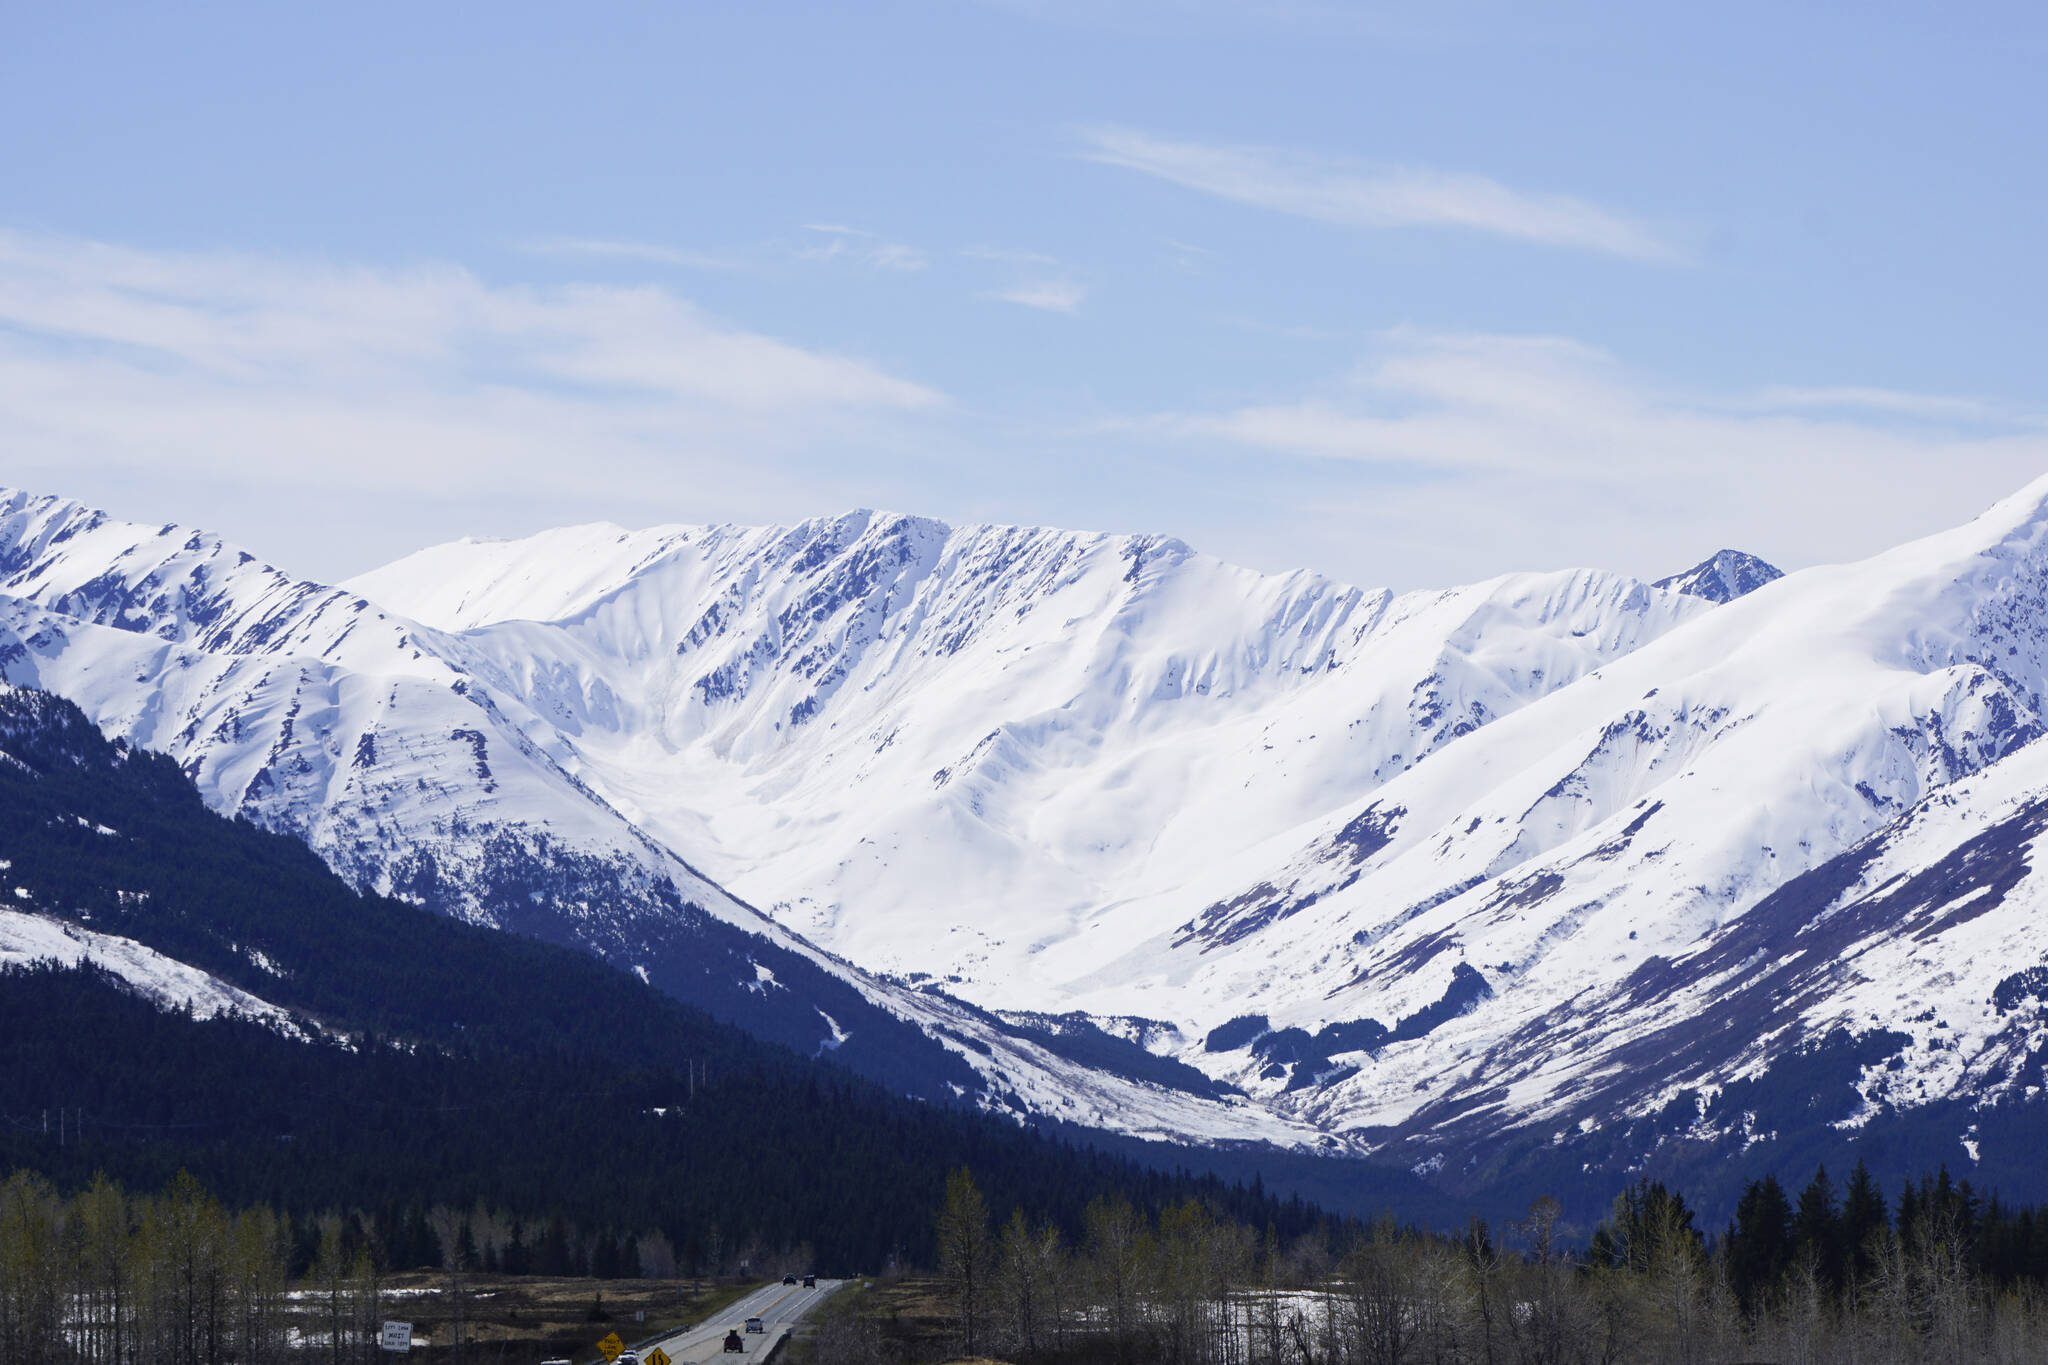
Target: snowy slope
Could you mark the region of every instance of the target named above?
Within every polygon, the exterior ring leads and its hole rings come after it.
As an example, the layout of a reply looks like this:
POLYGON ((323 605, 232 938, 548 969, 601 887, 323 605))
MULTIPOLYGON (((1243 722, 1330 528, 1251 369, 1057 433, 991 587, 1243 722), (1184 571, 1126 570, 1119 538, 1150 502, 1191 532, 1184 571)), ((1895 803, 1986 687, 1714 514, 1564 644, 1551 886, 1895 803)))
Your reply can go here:
MULTIPOLYGON (((8 678, 78 700, 110 733, 177 756, 213 806, 301 836, 350 879, 381 892, 425 894, 421 881, 452 880, 463 888, 450 908, 469 918, 501 923, 518 913, 514 891, 493 885, 480 848, 457 846, 447 834, 466 825, 490 825, 516 841, 499 858, 551 847, 608 853, 632 836, 630 825, 590 803, 559 800, 563 775, 544 749, 546 733, 513 698, 504 705, 468 675, 457 647, 346 592, 293 580, 214 537, 173 528, 148 531, 58 499, 0 498, 0 627, 22 643, 7 653, 8 678), (438 852, 431 865, 419 861, 421 848, 438 852)), ((647 877, 621 872, 612 896, 648 899, 647 877)), ((682 871, 682 894, 722 910, 726 906, 682 871)))
POLYGON ((1032 1009, 1065 1008, 1066 981, 1040 970, 1042 955, 1108 906, 1184 884, 1193 873, 1351 802, 1441 747, 1651 639, 1709 604, 1592 571, 1508 577, 1466 588, 1393 597, 1302 574, 1263 576, 1195 553, 1177 541, 1004 527, 949 528, 930 521, 863 512, 788 529, 572 527, 519 542, 443 545, 351 582, 352 589, 459 634, 477 665, 573 737, 579 777, 724 884, 831 948, 870 967, 953 982, 985 1004, 1032 1009))
POLYGON ((1496 1044, 1483 1062, 1492 1095, 1451 1087, 1400 1127, 1406 1146, 1419 1152, 1489 1148, 1499 1142, 1504 1119, 1548 1133, 1633 1116, 1647 1127, 1676 1108, 1682 1121, 1669 1126, 1694 1143, 1727 1138, 1744 1147, 1780 1124, 1763 1099, 1775 1068, 1798 1075, 1800 1116, 1851 1134, 1884 1117, 1939 1106, 1954 1115, 1938 1157, 1962 1166, 1992 1159, 2006 1172, 2038 1165, 2039 1111, 2048 1034, 2048 876, 2036 868, 2048 827, 2048 747, 2036 742, 1975 776, 1959 780, 1821 866, 1784 884, 1681 955, 1649 958, 1631 974, 1573 997, 1496 1044), (2030 1109, 2035 1116, 1996 1150, 1987 1116, 2030 1109))
MULTIPOLYGON (((1839 1011, 1824 997, 1794 1015, 1800 1027, 1764 1028, 1776 1005, 1715 1036, 1687 1074, 1644 1089, 1656 1068, 1621 1044, 1668 1027, 1692 1041, 1703 1005, 1753 988, 1775 965, 1760 946, 1730 958, 1718 945, 1750 941, 1778 890, 1909 814, 1921 821, 1956 797, 1950 785, 2008 760, 2018 790, 2035 789, 2048 643, 2048 480, 1961 528, 1862 563, 1801 572, 1718 609, 1386 784, 1368 806, 1249 862, 1188 924, 1204 993, 1314 1035, 1332 1024, 1370 1019, 1390 1028, 1465 984, 1469 1010, 1371 1052, 1310 1051, 1310 1065, 1350 1065, 1292 1101, 1303 1111, 1414 1134, 1484 1101, 1492 1127, 1573 1111, 1578 1085, 1596 1076, 1641 1112, 1669 1100, 1679 1087, 1737 1080, 1812 1037, 1839 1011), (1272 921, 1247 950, 1223 951, 1216 927, 1253 912, 1272 921)), ((1237 1040, 1203 1062, 1215 1073, 1253 1077, 1267 1059, 1237 1040)), ((1162 926, 1190 907, 1182 898, 1140 909, 1162 926)), ((1872 1019, 1890 1028, 1905 1016, 1878 1009, 1872 1019)), ((1293 1076, 1263 1077, 1271 1091, 1293 1076)))

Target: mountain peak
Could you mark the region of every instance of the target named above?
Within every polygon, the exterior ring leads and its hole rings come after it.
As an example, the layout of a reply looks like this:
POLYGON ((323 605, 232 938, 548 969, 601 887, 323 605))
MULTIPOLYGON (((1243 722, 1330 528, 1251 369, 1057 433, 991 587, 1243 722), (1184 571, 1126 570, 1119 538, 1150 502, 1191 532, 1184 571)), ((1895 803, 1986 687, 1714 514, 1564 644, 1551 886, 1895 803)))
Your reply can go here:
POLYGON ((1685 571, 1656 581, 1653 586, 1677 593, 1700 597, 1719 603, 1729 602, 1784 576, 1782 571, 1762 559, 1742 551, 1724 548, 1685 571))

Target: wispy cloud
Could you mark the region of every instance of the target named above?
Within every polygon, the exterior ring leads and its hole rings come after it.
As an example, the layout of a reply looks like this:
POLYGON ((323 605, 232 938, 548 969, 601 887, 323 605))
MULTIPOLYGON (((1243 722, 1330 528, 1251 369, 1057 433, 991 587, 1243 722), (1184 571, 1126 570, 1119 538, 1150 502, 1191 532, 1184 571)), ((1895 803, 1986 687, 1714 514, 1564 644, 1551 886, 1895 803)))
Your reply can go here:
POLYGON ((521 248, 532 254, 563 257, 604 258, 656 264, 681 268, 726 271, 746 269, 743 263, 732 258, 688 251, 652 243, 590 238, 550 238, 523 243, 521 248))
POLYGON ((1973 397, 1931 394, 1878 387, 1841 386, 1807 388, 1775 387, 1764 390, 1757 398, 1759 404, 1791 409, 1861 411, 1948 422, 2011 422, 2034 425, 2044 424, 2040 416, 2023 413, 1973 397))
POLYGON ((1088 288, 1064 270, 1059 258, 1040 251, 985 245, 961 248, 959 254, 966 258, 1016 267, 1011 284, 981 291, 976 297, 1011 303, 1036 310, 1075 314, 1088 296, 1088 288))
POLYGON ((814 244, 799 249, 798 254, 802 259, 819 260, 846 259, 880 270, 907 272, 923 270, 930 264, 925 253, 914 247, 884 240, 874 233, 847 225, 821 223, 805 225, 805 231, 820 238, 814 244))
POLYGON ((1074 280, 1064 278, 1052 278, 1024 283, 1007 288, 985 291, 980 297, 1014 304, 1038 310, 1074 314, 1087 297, 1087 288, 1074 280))
POLYGON ((1877 417, 1815 410, 1838 405, 1814 400, 1824 394, 1884 395, 1885 391, 1774 388, 1751 394, 1702 396, 1663 389, 1634 376, 1604 351, 1565 337, 1438 333, 1401 329, 1382 334, 1378 347, 1341 385, 1307 397, 1201 413, 1164 414, 1148 421, 1176 434, 1217 438, 1299 455, 1459 474, 1500 473, 1692 480, 1700 470, 1827 460, 1918 460, 1935 444, 1964 437, 1884 420, 1884 415, 1982 418, 1989 409, 1972 401, 1912 396, 1913 402, 1859 404, 1890 409, 1877 417))
POLYGON ((497 286, 459 267, 351 268, 257 256, 149 251, 63 238, 0 233, 0 445, 13 465, 130 472, 135 479, 382 491, 397 504, 424 495, 546 499, 563 492, 598 498, 621 486, 707 485, 733 468, 762 468, 943 407, 941 393, 866 361, 813 349, 726 323, 662 287, 583 284, 543 287, 497 286))
POLYGON ((1652 261, 1675 261, 1684 257, 1676 245, 1641 223, 1576 197, 1520 191, 1480 175, 1411 167, 1381 167, 1293 150, 1174 140, 1120 127, 1099 127, 1081 131, 1081 154, 1089 160, 1136 171, 1224 199, 1325 222, 1362 228, 1453 227, 1542 244, 1652 261))
POLYGON ((2048 468, 2048 436, 2026 417, 1985 425, 1986 404, 1921 396, 1893 404, 1884 390, 1780 388, 1737 394, 1694 393, 1647 380, 1598 348, 1563 337, 1435 333, 1401 329, 1383 335, 1371 355, 1343 380, 1312 394, 1204 411, 1166 412, 1114 427, 1196 453, 1231 449, 1351 470, 1296 478, 1319 491, 1314 504, 1301 506, 1293 543, 1363 537, 1381 559, 1401 564, 1408 585, 1473 577, 1479 572, 1577 562, 1663 573, 1730 541, 1794 564, 1858 556, 1974 515, 1990 490, 2016 489, 2048 468), (1930 467, 1954 475, 1931 484, 1930 467))

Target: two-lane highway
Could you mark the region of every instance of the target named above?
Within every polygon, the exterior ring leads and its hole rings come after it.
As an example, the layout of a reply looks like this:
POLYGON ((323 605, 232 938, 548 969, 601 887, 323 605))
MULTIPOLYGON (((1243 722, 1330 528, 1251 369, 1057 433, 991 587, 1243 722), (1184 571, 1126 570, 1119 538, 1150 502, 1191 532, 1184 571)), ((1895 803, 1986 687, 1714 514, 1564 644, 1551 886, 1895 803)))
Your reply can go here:
POLYGON ((657 1345, 678 1365, 704 1365, 708 1362, 728 1361, 735 1365, 757 1365, 810 1310, 845 1282, 820 1278, 814 1288, 776 1283, 756 1290, 695 1327, 647 1344, 639 1353, 644 1361, 657 1345), (744 1351, 727 1355, 722 1347, 729 1331, 739 1331, 744 1351), (750 1317, 760 1317, 764 1330, 760 1333, 746 1333, 745 1324, 750 1317))

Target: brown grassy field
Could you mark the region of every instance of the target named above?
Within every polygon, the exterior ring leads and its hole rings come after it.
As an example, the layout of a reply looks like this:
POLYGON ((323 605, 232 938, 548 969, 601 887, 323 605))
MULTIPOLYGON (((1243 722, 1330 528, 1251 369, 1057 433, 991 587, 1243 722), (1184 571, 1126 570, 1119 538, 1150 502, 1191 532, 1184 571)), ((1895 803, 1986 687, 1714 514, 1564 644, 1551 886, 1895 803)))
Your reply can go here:
MULTIPOLYGON (((440 1365, 460 1359, 466 1365, 534 1365, 549 1358, 564 1357, 580 1363, 596 1359, 596 1343, 612 1331, 629 1344, 663 1330, 702 1321, 762 1283, 756 1279, 605 1280, 473 1273, 455 1277, 439 1271, 394 1274, 384 1283, 384 1316, 413 1323, 414 1336, 432 1343, 411 1353, 413 1365, 440 1365)), ((308 1333, 321 1333, 317 1302, 295 1296, 296 1322, 308 1333)))
POLYGON ((940 1281, 923 1275, 867 1279, 833 1296, 818 1310, 815 1329, 794 1343, 790 1365, 848 1365, 854 1360, 869 1358, 913 1363, 953 1361, 956 1346, 951 1309, 942 1298, 940 1281))

